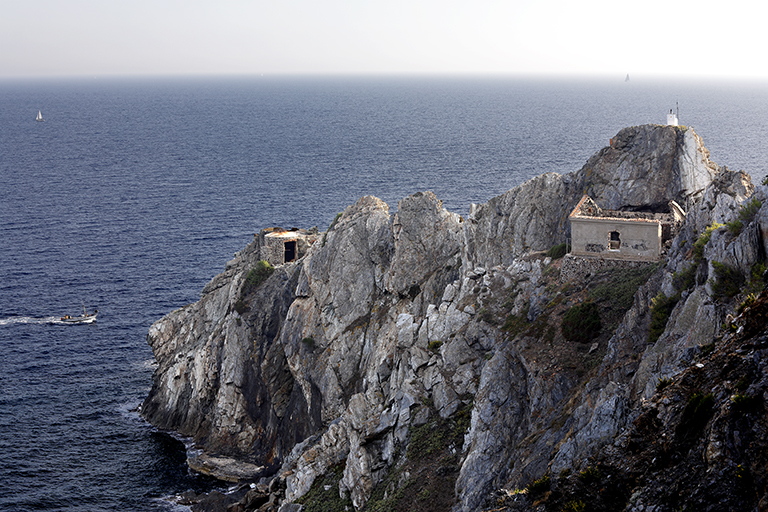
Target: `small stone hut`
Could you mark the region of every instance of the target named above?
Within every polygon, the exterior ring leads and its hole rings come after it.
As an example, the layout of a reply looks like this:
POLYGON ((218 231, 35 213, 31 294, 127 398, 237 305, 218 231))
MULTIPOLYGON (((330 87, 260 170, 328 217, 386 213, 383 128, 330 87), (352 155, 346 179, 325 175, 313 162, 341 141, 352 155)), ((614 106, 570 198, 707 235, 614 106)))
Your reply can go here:
POLYGON ((655 261, 660 259, 665 250, 665 243, 673 238, 685 217, 685 213, 679 205, 671 200, 669 204, 669 212, 656 213, 652 212, 608 210, 600 208, 591 198, 585 195, 573 210, 569 217, 571 224, 571 255, 597 257, 612 259, 638 261, 655 261))
POLYGON ((260 259, 265 260, 274 266, 280 265, 294 261, 304 256, 309 248, 318 238, 318 229, 314 228, 310 230, 298 229, 295 228, 288 230, 276 227, 262 230, 257 236, 261 239, 260 250, 260 259))

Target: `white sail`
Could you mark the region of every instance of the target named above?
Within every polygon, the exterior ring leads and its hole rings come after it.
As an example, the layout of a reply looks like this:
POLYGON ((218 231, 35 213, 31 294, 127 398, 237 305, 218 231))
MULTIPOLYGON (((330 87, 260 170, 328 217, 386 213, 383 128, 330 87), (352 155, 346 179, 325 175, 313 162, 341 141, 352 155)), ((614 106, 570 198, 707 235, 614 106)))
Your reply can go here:
POLYGON ((36 121, 43 121, 43 118, 40 110, 39 109, 36 119, 36 121))

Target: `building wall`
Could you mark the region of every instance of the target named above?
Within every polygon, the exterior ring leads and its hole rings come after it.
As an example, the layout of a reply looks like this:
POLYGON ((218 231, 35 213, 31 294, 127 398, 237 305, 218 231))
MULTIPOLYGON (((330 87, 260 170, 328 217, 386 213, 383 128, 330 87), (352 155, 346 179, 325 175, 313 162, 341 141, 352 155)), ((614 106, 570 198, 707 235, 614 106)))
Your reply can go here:
POLYGON ((660 222, 636 221, 619 219, 599 218, 571 217, 571 227, 572 245, 571 254, 587 256, 598 256, 604 258, 632 260, 643 260, 654 261, 659 259, 661 252, 662 230, 660 222), (611 232, 618 232, 619 238, 618 249, 613 251, 610 247, 611 232))
POLYGON ((285 241, 296 240, 296 238, 273 237, 267 236, 264 240, 264 244, 261 248, 261 259, 265 260, 274 266, 280 265, 284 264, 285 246, 284 247, 285 241))
POLYGON ((299 231, 273 231, 263 230, 258 236, 260 239, 260 259, 265 260, 274 266, 281 265, 288 262, 285 259, 286 248, 284 244, 292 242, 295 243, 294 261, 299 259, 305 255, 313 243, 318 239, 319 235, 317 232, 308 233, 299 231))

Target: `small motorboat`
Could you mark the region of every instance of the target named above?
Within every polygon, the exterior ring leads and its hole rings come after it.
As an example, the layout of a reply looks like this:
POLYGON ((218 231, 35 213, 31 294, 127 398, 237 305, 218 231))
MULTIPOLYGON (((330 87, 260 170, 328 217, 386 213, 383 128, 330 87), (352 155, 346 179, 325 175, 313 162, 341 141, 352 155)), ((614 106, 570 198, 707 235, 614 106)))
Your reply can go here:
POLYGON ((69 324, 81 324, 92 323, 96 321, 98 310, 96 310, 92 313, 88 313, 83 305, 84 314, 78 316, 74 316, 66 315, 60 319, 61 322, 69 324))

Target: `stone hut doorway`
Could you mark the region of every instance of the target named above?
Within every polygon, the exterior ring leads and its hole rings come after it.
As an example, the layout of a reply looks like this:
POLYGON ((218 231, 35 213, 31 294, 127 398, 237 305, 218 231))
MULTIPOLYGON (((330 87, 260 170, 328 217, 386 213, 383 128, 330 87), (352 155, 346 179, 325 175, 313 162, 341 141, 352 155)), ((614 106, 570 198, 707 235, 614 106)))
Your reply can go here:
POLYGON ((294 261, 296 258, 296 248, 297 240, 291 240, 284 243, 284 262, 286 263, 294 261))

